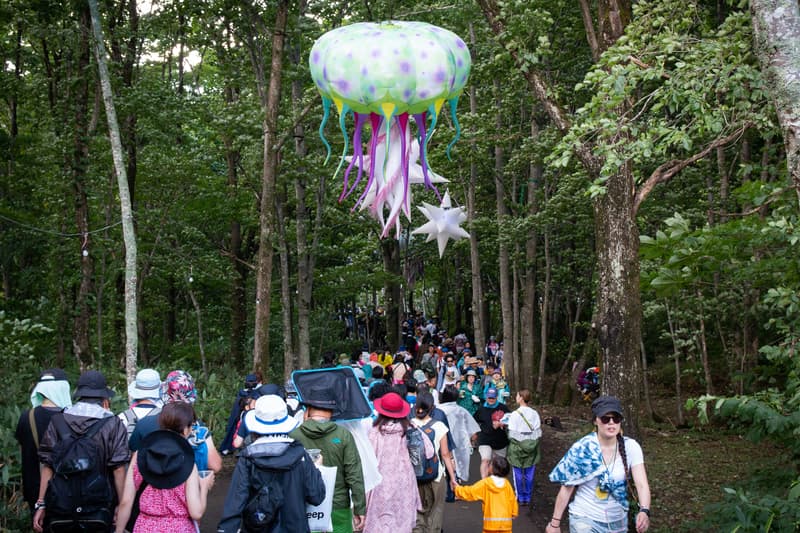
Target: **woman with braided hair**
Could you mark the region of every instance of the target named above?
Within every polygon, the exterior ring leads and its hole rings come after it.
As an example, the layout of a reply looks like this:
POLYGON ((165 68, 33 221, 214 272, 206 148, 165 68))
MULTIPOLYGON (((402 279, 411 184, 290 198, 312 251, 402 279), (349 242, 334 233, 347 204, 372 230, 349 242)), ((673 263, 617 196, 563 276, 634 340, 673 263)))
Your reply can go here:
POLYGON ((621 424, 624 417, 622 408, 618 399, 608 396, 600 396, 592 403, 593 423, 597 430, 575 442, 550 474, 550 481, 562 484, 555 503, 553 513, 546 527, 545 533, 560 532, 564 512, 569 503, 569 529, 571 533, 622 533, 628 531, 628 478, 632 478, 638 494, 639 508, 635 520, 636 532, 645 533, 650 525, 650 493, 641 446, 633 439, 622 436, 621 424))

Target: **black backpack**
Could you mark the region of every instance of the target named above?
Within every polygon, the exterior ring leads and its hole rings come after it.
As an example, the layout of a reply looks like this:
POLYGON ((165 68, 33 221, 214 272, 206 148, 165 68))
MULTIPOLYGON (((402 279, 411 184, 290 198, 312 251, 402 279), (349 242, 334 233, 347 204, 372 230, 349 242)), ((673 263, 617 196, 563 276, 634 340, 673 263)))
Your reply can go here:
POLYGON ((242 513, 242 531, 250 533, 260 533, 272 531, 277 526, 279 513, 284 503, 283 491, 281 483, 282 475, 275 471, 269 470, 264 470, 257 468, 254 462, 249 460, 249 477, 251 481, 250 495, 242 513))
POLYGON ((94 437, 109 420, 118 420, 114 415, 97 420, 85 433, 79 435, 74 433, 66 422, 63 415, 53 416, 51 421, 60 437, 53 450, 53 476, 49 482, 45 496, 46 511, 45 520, 49 532, 71 531, 108 532, 112 524, 113 516, 114 492, 108 474, 104 450, 94 437))

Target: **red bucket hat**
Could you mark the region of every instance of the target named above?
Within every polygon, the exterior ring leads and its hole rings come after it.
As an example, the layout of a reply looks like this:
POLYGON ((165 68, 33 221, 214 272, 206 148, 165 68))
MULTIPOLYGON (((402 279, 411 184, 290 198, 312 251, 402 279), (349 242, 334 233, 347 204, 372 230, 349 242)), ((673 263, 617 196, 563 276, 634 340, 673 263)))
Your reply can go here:
POLYGON ((407 417, 410 411, 410 405, 396 393, 390 392, 374 401, 375 410, 379 413, 390 418, 403 418, 407 417))

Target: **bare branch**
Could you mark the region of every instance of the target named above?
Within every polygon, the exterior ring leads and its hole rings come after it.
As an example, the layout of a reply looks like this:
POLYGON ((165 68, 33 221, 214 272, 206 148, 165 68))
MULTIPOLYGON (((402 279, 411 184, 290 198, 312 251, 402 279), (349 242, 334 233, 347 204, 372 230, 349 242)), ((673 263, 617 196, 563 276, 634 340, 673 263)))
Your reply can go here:
MULTIPOLYGON (((632 55, 628 55, 628 60, 642 69, 646 70, 652 68, 651 65, 644 62, 632 55)), ((662 71, 661 76, 666 79, 670 79, 672 77, 668 74, 662 71)))
POLYGON ((286 130, 289 132, 280 138, 276 145, 276 151, 280 152, 283 146, 294 133, 296 127, 306 116, 314 106, 315 101, 313 99, 304 107, 296 117, 292 125, 286 130))
POLYGON ((739 138, 746 130, 752 126, 752 123, 748 122, 738 128, 737 130, 725 137, 719 138, 706 146, 703 150, 684 160, 671 160, 657 167, 641 187, 636 191, 632 210, 633 217, 637 213, 640 205, 658 184, 667 182, 687 167, 707 156, 710 152, 718 147, 723 146, 739 138))

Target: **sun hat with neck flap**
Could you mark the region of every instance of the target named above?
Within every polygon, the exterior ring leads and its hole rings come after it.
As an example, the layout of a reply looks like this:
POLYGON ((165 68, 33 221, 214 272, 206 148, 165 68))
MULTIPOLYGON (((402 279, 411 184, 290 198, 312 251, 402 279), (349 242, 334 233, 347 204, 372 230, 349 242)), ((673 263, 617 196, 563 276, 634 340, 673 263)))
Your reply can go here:
POLYGON ((59 368, 46 369, 41 373, 38 381, 31 393, 30 399, 33 407, 39 407, 46 398, 58 407, 63 409, 72 405, 72 401, 70 395, 70 386, 65 371, 59 368))

